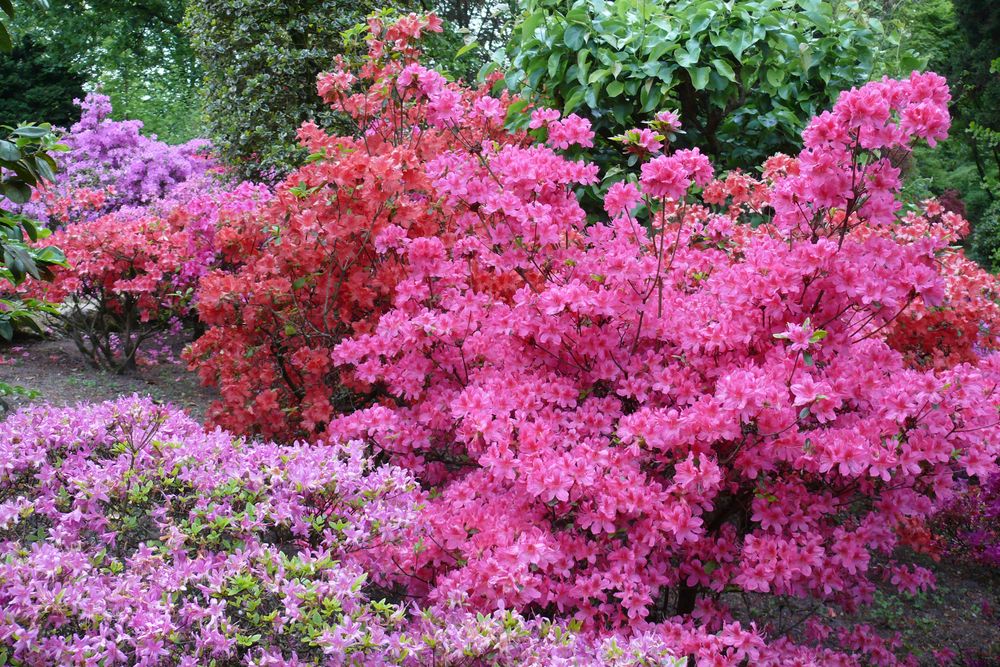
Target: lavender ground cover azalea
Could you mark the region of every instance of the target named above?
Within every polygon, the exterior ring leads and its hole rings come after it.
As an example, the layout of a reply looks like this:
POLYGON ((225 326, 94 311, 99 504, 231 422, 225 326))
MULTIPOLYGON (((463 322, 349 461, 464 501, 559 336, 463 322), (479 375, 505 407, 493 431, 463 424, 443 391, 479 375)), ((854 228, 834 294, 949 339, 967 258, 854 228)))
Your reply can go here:
POLYGON ((376 464, 357 442, 340 445, 251 443, 220 431, 208 432, 183 414, 145 399, 127 398, 112 402, 68 408, 32 408, 9 417, 0 427, 0 641, 2 656, 23 665, 156 665, 247 664, 278 665, 471 663, 482 659, 529 664, 638 664, 669 653, 662 638, 647 635, 625 640, 583 638, 559 625, 527 620, 513 612, 478 615, 451 608, 423 611, 378 599, 365 574, 372 550, 403 538, 416 522, 421 494, 412 476, 398 467, 376 464))

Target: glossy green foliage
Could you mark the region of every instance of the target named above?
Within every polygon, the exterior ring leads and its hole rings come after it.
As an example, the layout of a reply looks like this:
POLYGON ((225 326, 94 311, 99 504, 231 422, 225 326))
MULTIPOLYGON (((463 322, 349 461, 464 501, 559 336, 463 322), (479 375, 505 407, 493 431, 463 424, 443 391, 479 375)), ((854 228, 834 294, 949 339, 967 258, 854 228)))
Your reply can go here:
MULTIPOLYGON (((30 199, 34 188, 54 178, 56 163, 51 154, 65 149, 48 124, 36 125, 27 125, 0 128, 0 172, 0 204, 6 200, 14 204, 23 204, 30 199)), ((29 277, 45 280, 52 279, 51 267, 65 264, 65 256, 58 248, 43 246, 37 243, 49 235, 49 230, 38 226, 30 219, 10 212, 6 207, 0 206, 0 280, 16 287, 29 277)), ((35 299, 0 298, 0 337, 9 340, 13 337, 15 327, 26 326, 38 329, 33 315, 51 307, 35 299)))
POLYGON ((605 139, 641 124, 660 109, 679 109, 686 133, 680 143, 701 146, 723 167, 749 167, 775 151, 793 151, 804 121, 828 105, 840 90, 868 81, 883 66, 888 73, 919 66, 919 61, 903 51, 877 20, 868 20, 853 3, 815 0, 600 0, 525 0, 523 16, 515 28, 506 85, 529 96, 534 94, 567 112, 574 111, 590 117, 599 136, 605 139))
POLYGON ((324 126, 336 121, 316 92, 316 74, 331 67, 334 57, 343 50, 342 32, 363 21, 369 13, 386 3, 372 1, 314 0, 292 3, 279 3, 266 0, 191 0, 187 7, 186 27, 204 71, 204 103, 208 133, 223 159, 231 164, 241 176, 255 179, 279 176, 301 162, 304 156, 296 145, 295 134, 302 122, 313 119, 324 126))
POLYGON ((950 137, 935 150, 917 149, 907 173, 907 187, 915 199, 937 196, 946 201, 954 201, 970 222, 973 230, 968 243, 970 256, 994 272, 1000 269, 1000 143, 1000 69, 992 65, 1000 56, 1000 4, 994 0, 866 0, 866 9, 900 31, 903 40, 928 60, 928 68, 947 77, 952 93, 950 137))
MULTIPOLYGON (((0 141, 0 201, 5 199, 15 204, 23 204, 30 200, 33 190, 45 181, 54 181, 57 164, 50 153, 66 150, 48 124, 35 125, 27 124, 13 128, 4 126, 0 141)), ((37 226, 28 218, 0 208, 0 278, 17 286, 29 276, 38 279, 50 279, 51 267, 65 263, 65 258, 59 249, 49 247, 42 248, 33 244, 49 234, 48 230, 37 226)), ((0 336, 5 332, 0 323, 0 336)))

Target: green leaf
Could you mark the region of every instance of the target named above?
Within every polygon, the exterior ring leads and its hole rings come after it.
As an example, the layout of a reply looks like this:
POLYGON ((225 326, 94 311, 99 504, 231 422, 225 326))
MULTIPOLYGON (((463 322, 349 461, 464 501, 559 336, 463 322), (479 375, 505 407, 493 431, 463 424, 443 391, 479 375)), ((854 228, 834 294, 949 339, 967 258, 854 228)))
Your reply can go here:
POLYGON ((766 79, 769 84, 775 88, 778 88, 783 83, 785 76, 784 71, 779 68, 769 68, 766 73, 766 79))
POLYGON ((612 98, 617 97, 623 93, 624 89, 624 84, 621 82, 616 80, 609 83, 606 89, 607 95, 612 98))
POLYGON ((35 156, 34 161, 35 169, 40 177, 51 182, 54 182, 56 177, 54 172, 49 163, 41 156, 35 156))
POLYGON ((566 114, 570 113, 578 108, 583 100, 587 89, 580 87, 573 92, 564 104, 563 113, 566 114))
POLYGON ((546 17, 545 13, 541 11, 536 11, 525 18, 521 25, 521 30, 522 40, 525 41, 530 38, 536 29, 542 24, 546 17))
POLYGON ((550 77, 554 79, 558 76, 562 53, 558 52, 553 52, 548 59, 547 69, 550 77))
POLYGON ((687 34, 692 35, 696 35, 704 30, 712 22, 713 14, 705 11, 701 11, 692 19, 686 30, 687 34))
POLYGON ((15 144, 5 140, 0 140, 0 160, 4 160, 13 162, 21 159, 21 155, 20 151, 15 144))
POLYGON ((718 74, 735 83, 737 80, 735 72, 731 66, 726 61, 719 59, 713 59, 712 64, 718 74))
POLYGON ((686 68, 691 78, 692 84, 695 90, 702 90, 706 88, 709 80, 710 68, 706 67, 696 67, 692 68, 686 68))
POLYGON ((473 41, 462 47, 456 52, 455 57, 457 59, 469 52, 480 47, 477 41, 473 41))
POLYGON ((565 31, 563 35, 563 42, 568 48, 574 51, 581 49, 584 43, 586 34, 586 28, 579 25, 570 25, 565 31))
POLYGON ((605 80, 609 75, 609 71, 606 69, 598 69, 590 74, 587 80, 587 84, 592 84, 605 80))
POLYGON ((31 197, 31 188, 26 184, 18 182, 5 182, 0 187, 0 191, 2 191, 3 195, 13 202, 19 204, 27 203, 31 197))
POLYGON ((36 253, 36 261, 43 262, 47 264, 56 264, 65 265, 66 259, 64 254, 60 249, 53 246, 48 246, 36 253))
POLYGON ((38 237, 38 232, 37 228, 34 223, 30 220, 25 218, 26 219, 22 219, 22 225, 26 232, 30 240, 33 242, 37 241, 38 237))
POLYGON ((678 65, 686 68, 696 64, 701 53, 692 53, 685 49, 679 49, 675 55, 675 59, 678 65))
POLYGON ((37 126, 20 126, 13 131, 12 135, 29 138, 41 138, 51 134, 51 129, 47 127, 37 126))

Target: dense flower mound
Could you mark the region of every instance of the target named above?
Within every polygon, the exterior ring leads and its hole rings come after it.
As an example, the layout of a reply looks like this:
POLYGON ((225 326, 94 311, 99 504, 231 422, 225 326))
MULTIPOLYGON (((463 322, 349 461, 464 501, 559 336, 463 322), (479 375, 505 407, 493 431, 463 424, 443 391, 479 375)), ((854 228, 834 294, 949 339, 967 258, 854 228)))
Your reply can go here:
MULTIPOLYGON (((486 609, 498 604, 570 612, 591 628, 633 626, 678 615, 711 630, 730 620, 722 593, 730 589, 815 599, 849 608, 868 599, 878 578, 912 592, 931 585, 931 573, 892 560, 916 520, 953 492, 955 473, 982 476, 997 468, 997 357, 933 373, 915 370, 885 342, 885 330, 917 300, 934 307, 947 297, 937 259, 951 241, 951 230, 913 232, 914 220, 897 221, 898 158, 917 137, 933 142, 946 134, 948 90, 939 76, 916 74, 906 81, 881 81, 843 94, 834 108, 808 125, 803 153, 771 172, 761 224, 749 226, 731 210, 701 204, 688 190, 711 183, 712 168, 697 150, 655 156, 643 165, 638 184, 623 183, 608 194, 609 221, 588 225, 566 185, 591 183, 597 174, 543 146, 494 146, 446 152, 427 165, 443 212, 458 218, 460 239, 414 238, 390 228, 375 240, 386 255, 406 258, 407 274, 375 330, 339 344, 333 359, 353 367, 359 380, 383 387, 395 400, 334 421, 332 435, 368 438, 441 491, 426 514, 435 537, 424 550, 400 555, 434 600, 464 595, 486 609), (517 291, 496 289, 514 279, 517 291)), ((886 649, 869 637, 848 641, 848 649, 890 662, 886 649)), ((697 634, 682 642, 682 652, 701 652, 697 634)), ((459 137, 463 120, 460 107, 449 116, 459 137)))
POLYGON ((738 172, 716 179, 710 162, 696 149, 664 153, 661 141, 642 141, 639 172, 609 186, 604 219, 587 219, 574 190, 598 182, 598 167, 566 157, 593 140, 588 120, 541 108, 512 124, 529 132, 504 129, 523 106, 454 84, 418 64, 411 39, 436 23, 411 17, 392 27, 373 21, 369 61, 359 73, 339 69, 320 78, 320 93, 359 124, 358 138, 330 136, 307 124, 300 134, 315 160, 281 186, 257 225, 249 215, 217 233, 232 264, 203 278, 199 311, 211 328, 187 357, 224 395, 213 421, 246 432, 364 442, 416 476, 428 492, 427 506, 407 543, 378 550, 393 566, 374 569, 373 580, 436 603, 575 619, 587 633, 651 633, 706 664, 894 664, 896 644, 861 626, 844 632, 800 617, 764 628, 741 625, 728 607, 730 595, 748 593, 791 598, 808 614, 866 603, 881 579, 911 593, 933 585, 931 572, 898 561, 905 549, 927 549, 926 520, 969 479, 984 479, 998 469, 1000 356, 994 354, 992 280, 970 271, 955 244, 965 221, 934 209, 902 212, 900 166, 917 141, 933 144, 947 135, 949 91, 934 73, 880 81, 842 93, 834 108, 809 122, 799 156, 774 156, 757 179, 738 172), (798 625, 808 629, 794 643, 787 632, 798 625))
POLYGON ((25 289, 35 296, 63 304, 57 319, 86 355, 96 363, 116 369, 133 366, 140 346, 172 322, 190 315, 196 281, 221 259, 214 237, 220 219, 237 218, 258 207, 271 196, 267 188, 244 183, 230 190, 203 190, 200 183, 176 190, 170 197, 153 201, 142 207, 124 207, 92 220, 79 220, 56 231, 47 241, 58 245, 66 255, 68 266, 54 270, 54 279, 48 283, 29 283, 25 289))
POLYGON ((375 465, 356 442, 335 446, 297 444, 290 446, 245 442, 220 431, 208 433, 183 414, 140 398, 69 408, 34 407, 8 418, 0 428, 0 642, 5 656, 25 665, 188 665, 209 664, 312 665, 466 665, 508 660, 521 664, 603 665, 674 664, 662 639, 648 634, 631 640, 587 639, 563 627, 501 612, 477 616, 454 609, 411 613, 398 605, 372 599, 363 566, 372 548, 399 538, 401 529, 413 523, 418 501, 414 480, 399 468, 375 465))

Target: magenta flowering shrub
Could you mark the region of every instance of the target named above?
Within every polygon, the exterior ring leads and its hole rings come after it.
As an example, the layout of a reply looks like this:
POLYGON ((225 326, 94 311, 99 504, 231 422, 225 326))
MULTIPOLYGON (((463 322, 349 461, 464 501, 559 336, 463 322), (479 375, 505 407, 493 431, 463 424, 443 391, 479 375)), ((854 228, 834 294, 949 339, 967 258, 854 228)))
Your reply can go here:
MULTIPOLYGON (((638 174, 609 190, 606 219, 588 224, 572 189, 598 180, 597 167, 565 158, 556 150, 591 139, 578 119, 548 131, 549 146, 463 141, 466 111, 451 90, 427 86, 420 94, 434 127, 450 126, 458 144, 429 159, 425 169, 450 235, 418 234, 404 221, 381 230, 373 242, 384 263, 404 266, 389 308, 373 327, 337 344, 332 359, 358 384, 382 391, 381 403, 332 420, 327 436, 334 439, 366 439, 434 490, 422 519, 430 538, 391 553, 404 573, 385 571, 382 576, 438 603, 461 598, 474 609, 509 608, 574 617, 590 632, 652 629, 707 664, 895 664, 894 647, 863 626, 846 633, 812 622, 803 643, 792 644, 779 626, 765 632, 736 624, 726 600, 734 592, 811 600, 807 614, 829 605, 850 610, 870 600, 878 580, 912 593, 933 585, 931 572, 897 561, 936 507, 951 496, 964 476, 982 478, 997 470, 1000 357, 992 354, 937 369, 915 365, 886 339, 894 324, 914 307, 947 308, 952 294, 940 268, 960 222, 899 216, 900 164, 918 139, 932 144, 947 135, 949 90, 939 75, 914 73, 908 80, 882 80, 842 94, 833 109, 809 123, 800 156, 770 159, 761 178, 714 181, 711 164, 698 150, 650 155, 638 174)), ((559 112, 535 113, 537 130, 559 122, 559 112)), ((430 79, 417 65, 401 75, 430 79)))
POLYGON ((411 613, 405 607, 370 598, 364 567, 372 548, 395 541, 414 520, 419 498, 413 478, 398 468, 373 463, 357 442, 334 446, 298 444, 290 446, 246 442, 219 431, 208 433, 185 415, 141 398, 68 408, 38 407, 17 413, 0 425, 0 453, 5 463, 0 475, 0 656, 21 665, 198 665, 205 664, 314 665, 466 665, 495 663, 604 665, 673 664, 663 639, 647 634, 628 640, 583 638, 562 626, 501 612, 479 617, 455 608, 411 613))
POLYGON ((68 265, 55 271, 51 283, 29 285, 24 290, 30 294, 62 305, 52 318, 93 364, 120 372, 135 367, 141 347, 193 313, 194 291, 199 279, 222 259, 214 237, 219 221, 243 217, 269 199, 269 189, 243 182, 229 190, 202 191, 200 183, 189 182, 167 197, 140 207, 123 207, 92 220, 77 221, 56 231, 50 238, 63 249, 68 265))

